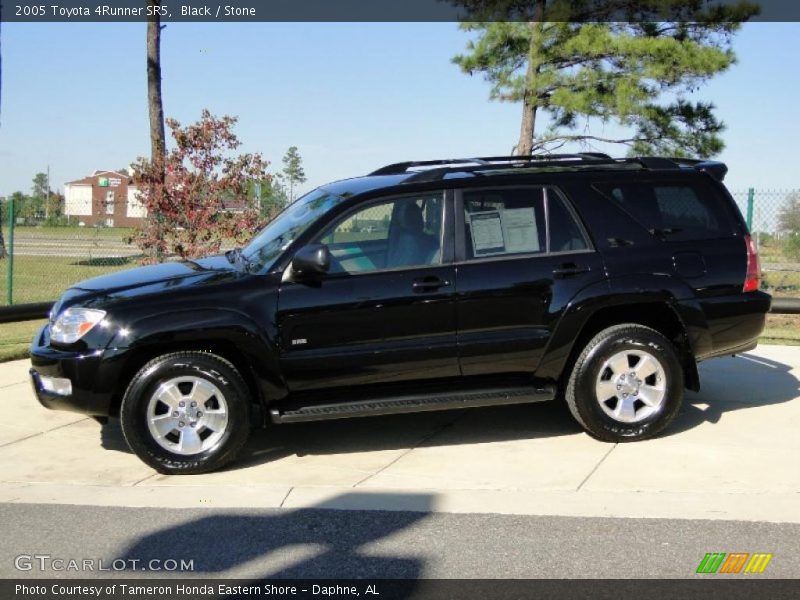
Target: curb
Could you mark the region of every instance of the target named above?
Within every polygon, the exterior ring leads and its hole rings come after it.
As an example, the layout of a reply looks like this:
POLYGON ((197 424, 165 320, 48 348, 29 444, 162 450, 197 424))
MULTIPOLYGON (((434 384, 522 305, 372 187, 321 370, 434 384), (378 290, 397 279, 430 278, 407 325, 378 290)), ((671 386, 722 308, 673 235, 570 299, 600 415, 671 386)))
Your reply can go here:
POLYGON ((357 489, 350 487, 231 486, 149 485, 118 486, 36 483, 0 483, 0 503, 55 504, 92 506, 182 508, 316 509, 401 511, 424 512, 655 519, 720 520, 785 523, 800 523, 800 492, 732 493, 698 492, 694 493, 585 490, 577 491, 506 491, 493 490, 357 489))

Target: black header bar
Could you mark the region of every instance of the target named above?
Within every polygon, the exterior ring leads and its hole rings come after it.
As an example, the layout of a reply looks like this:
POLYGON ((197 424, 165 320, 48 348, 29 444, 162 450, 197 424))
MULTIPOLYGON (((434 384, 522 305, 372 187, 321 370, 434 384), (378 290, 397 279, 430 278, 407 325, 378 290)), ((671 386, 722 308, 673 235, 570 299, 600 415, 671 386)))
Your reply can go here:
POLYGON ((72 600, 76 599, 119 600, 202 600, 242 599, 253 600, 413 600, 461 600, 490 598, 494 600, 519 600, 600 599, 617 600, 646 598, 651 600, 709 598, 731 600, 751 600, 756 597, 772 600, 796 599, 800 590, 797 580, 758 580, 752 576, 716 578, 712 575, 685 580, 612 580, 565 580, 561 579, 533 580, 425 580, 399 579, 319 580, 282 579, 268 580, 222 580, 185 578, 99 579, 16 579, 0 580, 0 596, 5 600, 72 600))
MULTIPOLYGON (((499 21, 530 21, 536 19, 536 0, 227 0, 162 0, 156 9, 144 0, 0 0, 0 19, 4 22, 144 22, 157 11, 163 22, 454 22, 466 20, 499 21)), ((694 21, 684 3, 671 0, 547 0, 543 20, 591 22, 694 21), (570 8, 566 13, 562 10, 568 1, 570 8)), ((800 3, 793 0, 747 0, 746 4, 758 6, 759 12, 750 20, 765 22, 800 22, 800 3)), ((735 5, 746 0, 700 0, 703 11, 708 12, 725 5, 735 5)))

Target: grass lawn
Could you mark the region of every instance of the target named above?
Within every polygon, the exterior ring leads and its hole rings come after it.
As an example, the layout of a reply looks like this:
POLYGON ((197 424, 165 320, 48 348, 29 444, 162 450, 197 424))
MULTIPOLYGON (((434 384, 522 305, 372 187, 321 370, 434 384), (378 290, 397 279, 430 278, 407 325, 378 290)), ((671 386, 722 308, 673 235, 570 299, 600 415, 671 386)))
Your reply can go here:
POLYGON ((800 297, 800 271, 764 271, 762 274, 762 288, 766 289, 773 295, 777 297, 800 297))
MULTIPOLYGON (((69 285, 82 280, 115 271, 138 266, 137 258, 84 259, 75 257, 42 256, 14 256, 13 304, 34 302, 55 301, 69 285)), ((0 305, 7 305, 7 294, 6 261, 2 260, 0 266, 0 305)))
POLYGON ((766 344, 800 345, 800 315, 792 315, 770 314, 767 318, 767 324, 764 332, 761 338, 760 342, 766 344))
POLYGON ((29 348, 34 335, 39 328, 46 323, 46 320, 31 321, 0 324, 0 362, 20 359, 29 357, 29 348))
POLYGON ((759 257, 762 262, 767 263, 779 263, 790 262, 784 253, 782 247, 772 244, 764 244, 762 243, 759 248, 759 257))

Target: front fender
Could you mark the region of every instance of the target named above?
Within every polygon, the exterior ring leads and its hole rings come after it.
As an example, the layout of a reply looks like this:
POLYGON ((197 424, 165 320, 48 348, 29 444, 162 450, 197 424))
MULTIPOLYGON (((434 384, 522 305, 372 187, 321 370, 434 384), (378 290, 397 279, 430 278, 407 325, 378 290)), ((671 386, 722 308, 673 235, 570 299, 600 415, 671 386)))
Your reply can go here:
POLYGON ((232 348, 245 359, 255 378, 262 397, 270 399, 284 397, 287 392, 285 383, 280 373, 278 362, 278 351, 273 338, 249 316, 239 311, 223 308, 172 310, 168 312, 149 314, 138 319, 117 323, 117 332, 108 344, 107 351, 118 352, 123 349, 128 356, 152 355, 162 349, 165 353, 178 348, 200 348, 206 345, 212 348, 222 344, 232 348))

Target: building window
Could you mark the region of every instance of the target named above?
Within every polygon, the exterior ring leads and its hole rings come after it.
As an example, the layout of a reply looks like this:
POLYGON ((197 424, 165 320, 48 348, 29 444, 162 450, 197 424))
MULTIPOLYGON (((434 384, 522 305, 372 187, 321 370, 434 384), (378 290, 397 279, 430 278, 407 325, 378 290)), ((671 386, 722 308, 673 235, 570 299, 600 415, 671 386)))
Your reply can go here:
POLYGON ((106 215, 113 215, 114 213, 115 191, 106 191, 105 210, 106 215))

